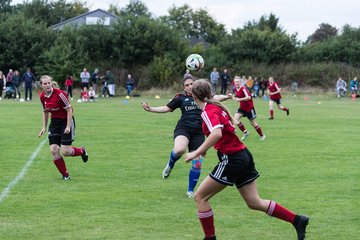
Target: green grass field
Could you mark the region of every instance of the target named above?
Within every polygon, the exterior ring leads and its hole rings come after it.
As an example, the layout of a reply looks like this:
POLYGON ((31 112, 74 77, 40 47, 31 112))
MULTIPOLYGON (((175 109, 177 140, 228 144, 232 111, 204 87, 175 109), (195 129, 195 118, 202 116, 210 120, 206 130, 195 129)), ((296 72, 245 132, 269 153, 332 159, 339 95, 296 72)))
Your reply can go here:
MULTIPOLYGON (((64 182, 53 164, 47 142, 43 146, 26 173, 0 202, 0 239, 192 239, 203 239, 203 234, 197 217, 195 203, 185 196, 190 165, 184 163, 183 159, 179 160, 170 178, 165 181, 160 177, 171 150, 173 130, 181 112, 158 114, 145 112, 139 103, 146 100, 153 106, 165 105, 172 96, 161 96, 160 100, 152 97, 131 98, 126 105, 123 98, 101 99, 95 103, 73 103, 77 126, 76 146, 86 146, 90 155, 89 162, 84 164, 79 157, 65 159, 72 179, 64 182)), ((359 206, 360 188, 359 133, 360 101, 352 102, 349 97, 338 100, 334 97, 312 95, 307 102, 301 97, 285 96, 282 102, 291 109, 289 118, 281 111, 275 110, 275 121, 268 121, 268 103, 260 99, 255 99, 258 121, 268 138, 262 143, 247 119, 242 119, 250 134, 245 143, 254 155, 256 166, 261 175, 257 181, 260 194, 263 198, 272 199, 292 210, 310 217, 306 240, 350 240, 359 238, 360 214, 359 206)), ((41 106, 37 98, 32 102, 0 101, 0 150, 0 194, 17 177, 45 137, 38 139, 37 135, 41 128, 41 106)), ((296 232, 290 224, 248 209, 236 190, 229 187, 211 200, 215 216, 215 222, 218 240, 270 240, 283 240, 296 239, 296 232)), ((215 151, 211 148, 203 165, 202 180, 217 163, 215 151)), ((237 108, 236 102, 224 102, 234 113, 237 108)))

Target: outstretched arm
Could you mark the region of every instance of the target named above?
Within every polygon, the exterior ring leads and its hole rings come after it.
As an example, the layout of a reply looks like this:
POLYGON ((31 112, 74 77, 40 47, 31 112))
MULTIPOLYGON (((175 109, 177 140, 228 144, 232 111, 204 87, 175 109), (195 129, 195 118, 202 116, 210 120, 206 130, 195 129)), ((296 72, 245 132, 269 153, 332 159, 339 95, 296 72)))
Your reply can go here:
POLYGON ((226 94, 228 95, 215 95, 214 94, 213 99, 222 102, 220 101, 224 101, 232 98, 232 94, 230 93, 226 94))
POLYGON ((173 110, 167 106, 152 107, 151 108, 147 102, 144 103, 142 103, 142 105, 145 111, 159 113, 165 113, 170 112, 173 110))

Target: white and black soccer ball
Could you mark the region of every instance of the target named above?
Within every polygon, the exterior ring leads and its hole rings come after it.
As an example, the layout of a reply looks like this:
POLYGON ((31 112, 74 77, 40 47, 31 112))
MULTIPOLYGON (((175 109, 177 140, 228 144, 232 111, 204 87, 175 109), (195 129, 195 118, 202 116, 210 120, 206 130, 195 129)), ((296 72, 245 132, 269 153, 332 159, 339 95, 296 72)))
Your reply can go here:
POLYGON ((204 60, 202 56, 198 54, 192 54, 188 56, 186 60, 186 68, 190 70, 197 71, 198 71, 204 67, 204 60))

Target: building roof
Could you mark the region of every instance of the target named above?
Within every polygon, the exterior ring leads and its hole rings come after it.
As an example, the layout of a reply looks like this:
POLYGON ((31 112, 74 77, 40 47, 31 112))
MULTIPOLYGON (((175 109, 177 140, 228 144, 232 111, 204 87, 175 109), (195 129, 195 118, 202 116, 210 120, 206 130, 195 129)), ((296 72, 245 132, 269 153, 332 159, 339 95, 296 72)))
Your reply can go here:
POLYGON ((101 9, 96 9, 96 10, 82 14, 80 15, 66 20, 51 26, 51 28, 56 29, 61 26, 72 22, 76 22, 76 20, 80 19, 89 15, 91 15, 95 13, 101 13, 108 16, 116 19, 120 19, 120 17, 108 12, 101 9))

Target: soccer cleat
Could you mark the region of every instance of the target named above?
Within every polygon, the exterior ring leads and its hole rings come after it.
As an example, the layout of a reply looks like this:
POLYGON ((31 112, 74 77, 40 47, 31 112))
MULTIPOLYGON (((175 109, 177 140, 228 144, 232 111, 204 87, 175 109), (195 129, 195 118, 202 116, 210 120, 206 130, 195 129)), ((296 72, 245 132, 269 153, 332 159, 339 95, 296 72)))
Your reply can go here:
POLYGON ((244 141, 249 135, 249 134, 247 131, 246 134, 245 132, 241 138, 241 141, 244 141))
POLYGON ((81 147, 82 150, 83 148, 83 154, 81 156, 84 163, 86 163, 88 160, 88 155, 86 151, 85 147, 81 147))
POLYGON ((167 179, 169 177, 172 170, 172 169, 169 165, 168 163, 163 171, 162 175, 163 179, 167 179))
POLYGON ((306 229, 307 226, 309 221, 309 218, 305 216, 301 215, 296 215, 294 222, 294 224, 293 224, 296 230, 298 238, 298 240, 303 240, 305 239, 306 229))
POLYGON ((264 141, 266 139, 266 135, 264 135, 260 137, 260 141, 264 141))
POLYGON ((274 118, 272 117, 270 117, 269 120, 274 120, 274 118))
POLYGON ((63 175, 62 180, 67 180, 71 179, 70 175, 66 175, 68 176, 64 176, 63 175))
POLYGON ((187 191, 186 193, 187 197, 192 199, 193 197, 194 199, 194 192, 192 191, 187 191))
POLYGON ((287 109, 286 111, 287 117, 289 114, 289 109, 287 109))

